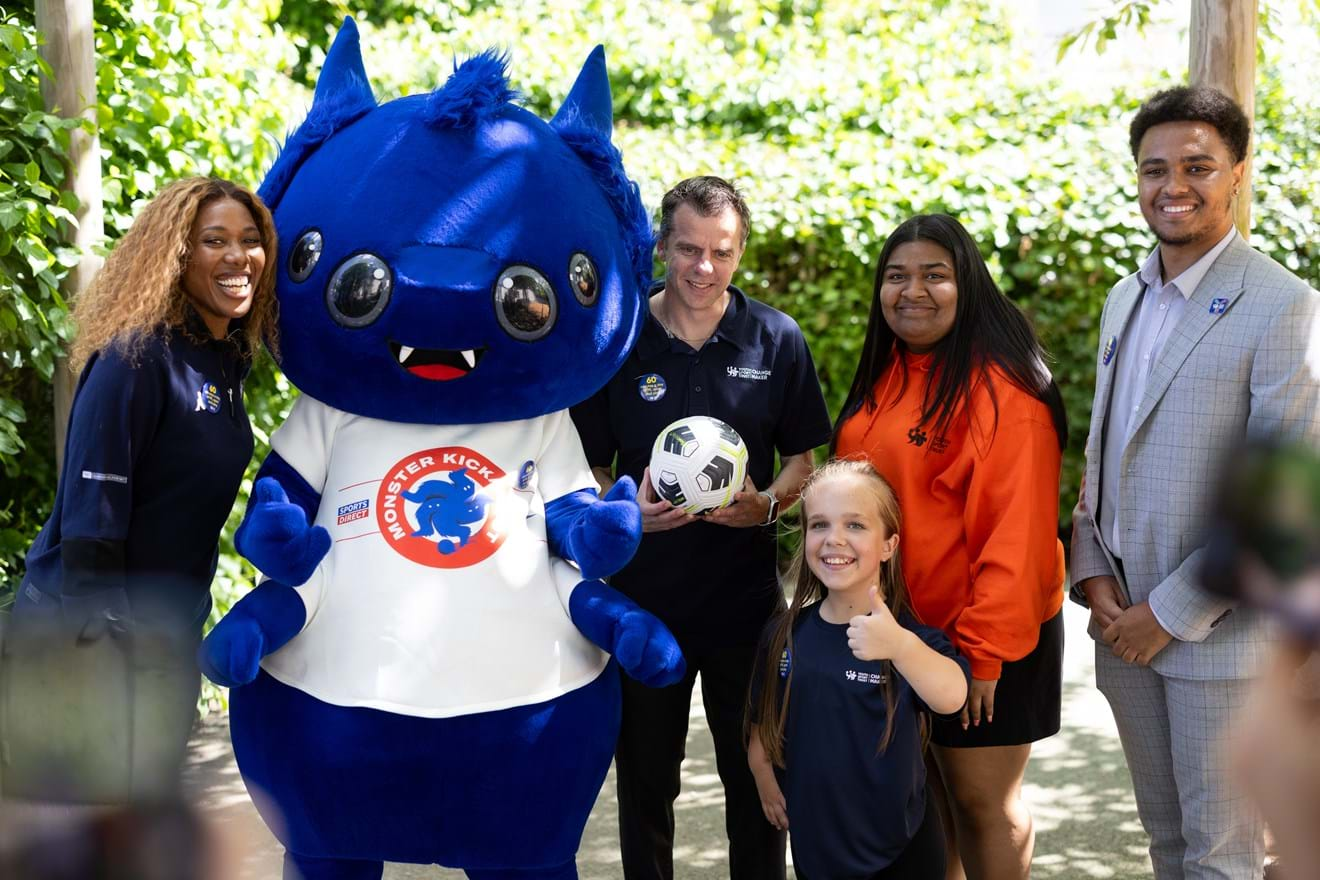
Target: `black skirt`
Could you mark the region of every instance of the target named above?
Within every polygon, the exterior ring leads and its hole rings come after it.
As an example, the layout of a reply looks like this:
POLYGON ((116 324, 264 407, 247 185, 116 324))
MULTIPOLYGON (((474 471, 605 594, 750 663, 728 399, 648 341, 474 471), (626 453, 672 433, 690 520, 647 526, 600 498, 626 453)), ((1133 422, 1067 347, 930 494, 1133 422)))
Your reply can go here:
POLYGON ((994 722, 987 723, 983 717, 980 726, 973 725, 964 731, 958 717, 933 719, 931 741, 937 745, 952 748, 969 748, 1028 744, 1054 735, 1060 728, 1063 648, 1064 644, 1063 613, 1061 609, 1055 616, 1041 625, 1038 641, 1033 651, 1020 660, 1004 663, 995 693, 994 722))

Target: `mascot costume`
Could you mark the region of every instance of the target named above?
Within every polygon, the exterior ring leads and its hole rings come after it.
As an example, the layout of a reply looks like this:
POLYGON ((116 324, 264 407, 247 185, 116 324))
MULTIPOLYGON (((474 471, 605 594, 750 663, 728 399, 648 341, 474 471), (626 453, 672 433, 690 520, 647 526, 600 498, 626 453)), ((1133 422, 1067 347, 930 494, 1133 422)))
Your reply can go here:
POLYGON ((231 733, 239 767, 259 809, 286 848, 285 876, 341 880, 382 877, 383 861, 437 863, 464 869, 471 878, 573 878, 581 834, 612 757, 619 720, 619 682, 612 661, 643 683, 659 686, 682 677, 683 655, 665 626, 599 580, 623 567, 641 539, 632 481, 622 480, 601 500, 566 408, 590 396, 619 368, 639 332, 651 265, 650 220, 611 140, 612 110, 602 48, 592 52, 566 101, 549 124, 514 104, 501 57, 487 53, 468 60, 436 91, 376 105, 362 65, 356 26, 346 20, 329 53, 307 119, 290 137, 259 191, 274 213, 282 248, 278 285, 282 368, 303 394, 275 436, 235 543, 268 578, 233 607, 201 646, 201 665, 212 680, 231 687, 231 733))

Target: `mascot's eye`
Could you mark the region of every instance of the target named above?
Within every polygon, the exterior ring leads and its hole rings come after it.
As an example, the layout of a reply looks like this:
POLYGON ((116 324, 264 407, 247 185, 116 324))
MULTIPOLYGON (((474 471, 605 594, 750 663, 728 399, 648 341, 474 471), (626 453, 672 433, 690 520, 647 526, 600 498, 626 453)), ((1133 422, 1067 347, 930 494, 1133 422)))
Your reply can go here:
POLYGON ((319 261, 323 248, 323 237, 319 231, 313 229, 302 235, 295 245, 289 259, 288 272, 290 279, 294 282, 301 283, 309 277, 319 261))
POLYGON ((331 316, 341 325, 352 328, 368 326, 378 318, 390 300, 393 283, 391 271, 385 262, 372 254, 358 254, 346 260, 337 267, 327 286, 326 293, 326 303, 331 316))
POLYGON ((517 340, 533 341, 546 335, 553 327, 557 314, 557 302, 552 287, 541 273, 525 265, 514 265, 505 269, 496 281, 493 293, 496 316, 502 328, 517 340))
POLYGON ((583 253, 576 253, 571 257, 569 269, 569 280, 571 289, 579 302, 585 306, 591 306, 595 304, 599 290, 598 274, 592 260, 583 253))

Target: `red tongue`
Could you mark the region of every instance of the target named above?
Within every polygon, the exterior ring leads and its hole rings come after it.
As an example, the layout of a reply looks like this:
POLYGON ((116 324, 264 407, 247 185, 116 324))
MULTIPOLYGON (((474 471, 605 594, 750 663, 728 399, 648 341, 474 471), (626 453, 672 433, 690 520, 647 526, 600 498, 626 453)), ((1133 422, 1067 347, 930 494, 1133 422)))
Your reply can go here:
POLYGON ((449 365, 441 364, 429 364, 409 367, 407 369, 411 373, 425 379, 439 381, 451 380, 466 375, 466 371, 449 365))

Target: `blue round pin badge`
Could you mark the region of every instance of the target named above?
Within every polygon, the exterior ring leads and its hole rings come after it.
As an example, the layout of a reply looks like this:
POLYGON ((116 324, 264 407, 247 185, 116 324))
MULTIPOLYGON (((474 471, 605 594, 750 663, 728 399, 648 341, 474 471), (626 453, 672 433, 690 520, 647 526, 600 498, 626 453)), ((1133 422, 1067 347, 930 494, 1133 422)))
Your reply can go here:
POLYGON ((657 402, 663 398, 667 390, 666 382, 659 374, 649 373, 638 378, 638 392, 642 399, 648 402, 657 402))
POLYGON ((201 386, 197 393, 197 410, 204 410, 212 413, 216 413, 220 410, 221 400, 217 385, 210 382, 204 382, 201 386))

